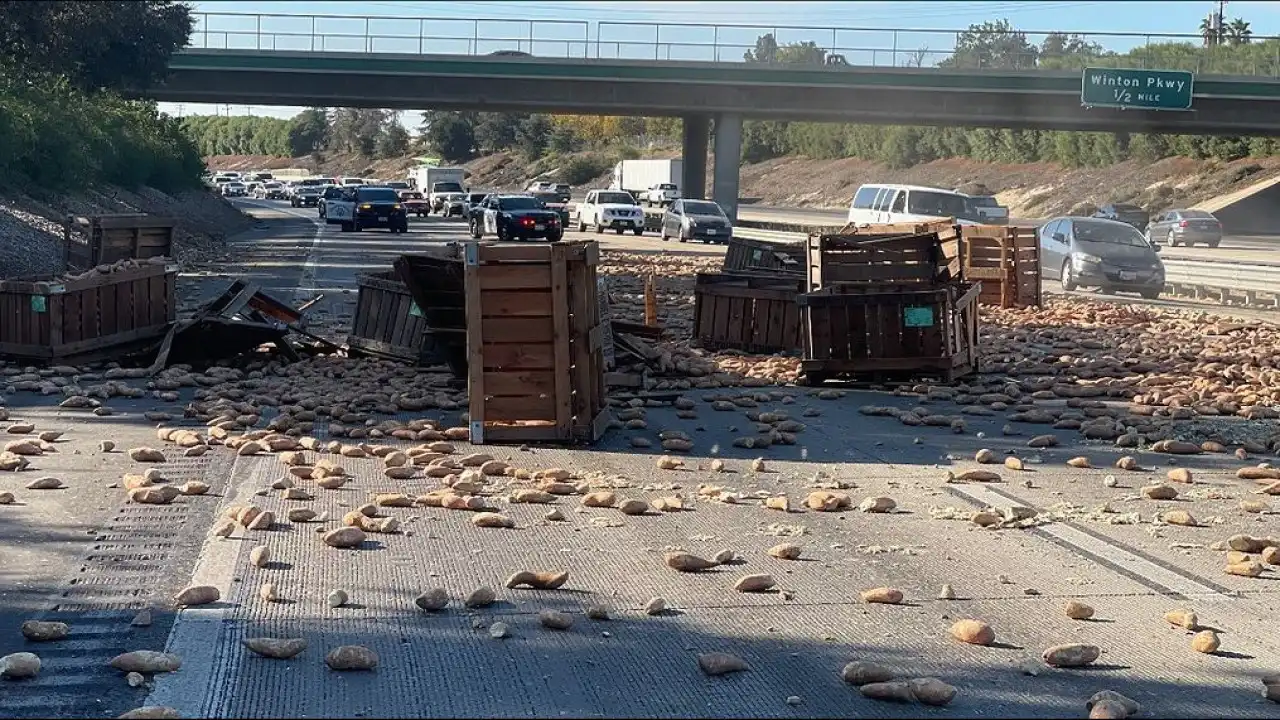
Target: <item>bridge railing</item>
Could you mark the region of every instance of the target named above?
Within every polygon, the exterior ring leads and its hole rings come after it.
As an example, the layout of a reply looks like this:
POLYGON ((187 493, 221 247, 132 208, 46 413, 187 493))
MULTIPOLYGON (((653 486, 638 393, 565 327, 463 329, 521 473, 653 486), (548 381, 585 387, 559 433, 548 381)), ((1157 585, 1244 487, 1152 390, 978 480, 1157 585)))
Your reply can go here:
POLYGON ((1032 31, 998 34, 998 50, 972 49, 972 35, 960 30, 668 23, 605 21, 473 19, 434 17, 197 13, 192 47, 292 51, 483 55, 512 51, 540 57, 720 62, 744 62, 746 58, 782 63, 807 52, 796 44, 811 44, 810 61, 877 67, 951 67, 959 69, 1080 69, 1084 67, 1131 67, 1190 71, 1194 73, 1280 77, 1280 38, 1228 38, 1208 48, 1200 35, 1102 32, 1068 34, 1032 31))

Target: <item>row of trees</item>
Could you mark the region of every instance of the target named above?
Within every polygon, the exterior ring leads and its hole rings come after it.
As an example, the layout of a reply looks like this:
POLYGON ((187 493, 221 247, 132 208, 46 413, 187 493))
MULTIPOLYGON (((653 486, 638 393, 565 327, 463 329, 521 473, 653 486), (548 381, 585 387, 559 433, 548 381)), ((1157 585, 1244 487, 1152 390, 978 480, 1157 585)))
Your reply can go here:
POLYGON ((291 119, 256 116, 189 116, 182 119, 182 126, 203 155, 251 154, 295 157, 323 151, 362 155, 366 157, 391 158, 405 155, 413 149, 413 140, 408 131, 394 120, 394 113, 388 110, 345 108, 330 110, 323 108, 309 108, 291 119))
POLYGON ((189 7, 182 3, 154 0, 136 2, 125 0, 112 2, 0 1, 0 176, 30 188, 57 188, 107 182, 132 187, 147 185, 170 191, 197 185, 204 166, 198 151, 177 121, 158 112, 153 103, 126 100, 122 95, 143 90, 163 77, 170 55, 185 45, 194 26, 189 7))

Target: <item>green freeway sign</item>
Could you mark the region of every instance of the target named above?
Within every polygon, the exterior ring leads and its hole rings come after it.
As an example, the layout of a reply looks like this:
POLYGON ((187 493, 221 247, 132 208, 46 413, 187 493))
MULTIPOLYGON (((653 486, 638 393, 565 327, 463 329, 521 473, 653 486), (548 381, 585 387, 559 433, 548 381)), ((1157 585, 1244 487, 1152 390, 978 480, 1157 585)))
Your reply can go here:
POLYGON ((1087 68, 1083 72, 1081 92, 1081 104, 1087 106, 1114 107, 1124 109, 1164 110, 1188 110, 1192 107, 1193 76, 1191 72, 1135 69, 1087 68))

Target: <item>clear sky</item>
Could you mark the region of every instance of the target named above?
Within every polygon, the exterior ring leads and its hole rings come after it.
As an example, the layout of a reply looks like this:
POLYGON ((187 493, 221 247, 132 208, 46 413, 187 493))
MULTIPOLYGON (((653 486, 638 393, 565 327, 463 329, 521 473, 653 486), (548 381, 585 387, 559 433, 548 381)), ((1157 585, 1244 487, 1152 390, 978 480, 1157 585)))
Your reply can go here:
MULTIPOLYGON (((908 51, 925 49, 934 63, 954 46, 954 32, 977 23, 1004 18, 1038 42, 1047 31, 1133 33, 1132 37, 1098 36, 1089 38, 1119 52, 1144 42, 1143 34, 1195 34, 1202 18, 1217 8, 1217 2, 1156 2, 1042 0, 1038 2, 930 2, 873 0, 836 2, 736 1, 721 2, 640 0, 621 2, 510 0, 503 2, 250 2, 229 0, 195 2, 198 22, 193 46, 296 49, 365 50, 392 52, 486 53, 500 49, 520 49, 544 56, 611 57, 702 60, 739 58, 759 34, 776 30, 779 43, 812 40, 845 56, 853 64, 904 65, 908 51)), ((1224 9, 1228 19, 1239 17, 1251 23, 1255 37, 1280 35, 1280 2, 1231 0, 1224 9)), ((162 104, 162 110, 177 114, 247 114, 291 117, 302 108, 162 104)), ((405 126, 416 126, 416 117, 405 115, 405 126)))

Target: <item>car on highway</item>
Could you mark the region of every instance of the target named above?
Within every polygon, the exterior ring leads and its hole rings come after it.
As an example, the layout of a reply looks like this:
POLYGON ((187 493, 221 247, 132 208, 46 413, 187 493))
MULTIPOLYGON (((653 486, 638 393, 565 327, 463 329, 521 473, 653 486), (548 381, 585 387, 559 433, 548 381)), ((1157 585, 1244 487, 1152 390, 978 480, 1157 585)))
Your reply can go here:
POLYGON ((721 207, 713 201, 679 199, 671 203, 663 214, 660 234, 663 242, 673 237, 683 243, 689 240, 700 240, 706 243, 725 243, 732 237, 732 224, 721 207))
POLYGON ((1221 242, 1223 233, 1220 221, 1209 211, 1190 209, 1178 209, 1160 213, 1146 229, 1146 238, 1153 243, 1163 243, 1173 247, 1180 245, 1191 247, 1198 243, 1217 248, 1221 242))
POLYGON ((320 197, 317 204, 318 217, 328 221, 327 213, 328 205, 331 201, 335 201, 341 198, 345 188, 337 185, 324 186, 320 197))
POLYGON ((336 184, 340 186, 358 186, 366 184, 366 180, 358 177, 341 177, 336 184))
POLYGON ((441 193, 436 196, 440 203, 439 213, 445 217, 464 217, 467 193, 463 192, 451 192, 449 193, 441 193))
POLYGON ((468 192, 464 198, 463 207, 463 218, 470 218, 474 207, 480 204, 490 193, 486 192, 468 192))
POLYGON ((547 192, 555 190, 555 184, 550 181, 529 181, 523 191, 527 193, 538 192, 547 192))
POLYGON ((326 185, 298 185, 294 190, 289 197, 290 206, 295 208, 302 207, 314 207, 320 204, 320 200, 326 188, 331 187, 326 185))
POLYGON ((275 181, 267 181, 254 188, 254 197, 270 200, 283 199, 286 197, 286 190, 283 184, 275 181))
POLYGON ((969 195, 968 200, 972 218, 991 225, 1007 225, 1009 221, 1009 211, 1007 207, 1001 205, 996 197, 988 195, 969 195))
POLYGON ((406 213, 424 217, 428 215, 430 210, 428 202, 421 192, 410 189, 397 190, 401 204, 405 207, 406 213))
POLYGON ((406 181, 387 181, 384 186, 400 191, 407 190, 412 190, 413 188, 412 184, 406 181))
POLYGON ((554 191, 531 192, 530 195, 542 201, 548 209, 557 212, 560 216, 562 228, 570 226, 570 215, 567 202, 563 200, 563 196, 560 192, 554 191))
POLYGON ((651 186, 645 191, 643 199, 649 207, 661 207, 669 204, 675 200, 680 198, 681 194, 677 185, 673 183, 660 183, 651 186))
POLYGON ((558 213, 547 208, 541 200, 526 194, 491 194, 472 209, 468 222, 471 236, 477 240, 487 235, 495 235, 499 241, 526 240, 541 237, 550 242, 558 242, 563 236, 564 229, 558 213))
POLYGON ((644 211, 632 195, 626 191, 597 189, 589 191, 584 200, 575 207, 573 215, 579 232, 585 232, 588 227, 593 227, 596 233, 601 233, 610 228, 620 235, 629 230, 638 236, 643 235, 645 223, 644 211))
POLYGON ((849 208, 846 222, 857 225, 896 223, 919 223, 954 217, 957 223, 963 225, 983 224, 965 194, 945 189, 907 185, 885 184, 864 184, 856 191, 849 208))
POLYGON ((338 189, 340 194, 337 198, 325 201, 326 224, 340 224, 342 232, 359 232, 365 229, 386 227, 391 233, 406 233, 408 229, 407 213, 394 189, 361 185, 338 189))
POLYGON ((234 180, 221 184, 221 192, 224 197, 245 197, 248 193, 248 188, 244 183, 234 180))
POLYGON ((1104 292, 1136 292, 1146 299, 1158 299, 1165 282, 1165 269, 1158 254, 1159 247, 1151 243, 1131 224, 1100 218, 1074 217, 1057 217, 1048 221, 1038 229, 1042 277, 1058 280, 1063 290, 1070 291, 1082 287, 1097 287, 1104 292))
POLYGON ((1093 217, 1126 223, 1134 227, 1140 232, 1145 232, 1150 221, 1150 217, 1147 211, 1135 205, 1126 203, 1107 203, 1098 208, 1092 215, 1093 217))

